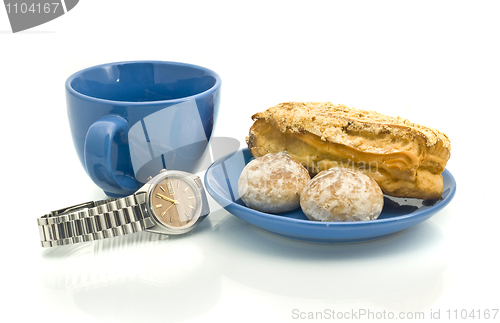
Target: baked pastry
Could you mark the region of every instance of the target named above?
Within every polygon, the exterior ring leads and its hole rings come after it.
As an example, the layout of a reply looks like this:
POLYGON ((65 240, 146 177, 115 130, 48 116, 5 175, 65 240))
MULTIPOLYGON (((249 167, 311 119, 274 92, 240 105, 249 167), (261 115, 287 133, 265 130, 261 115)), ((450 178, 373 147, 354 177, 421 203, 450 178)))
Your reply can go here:
POLYGON ((331 167, 344 167, 359 170, 377 182, 385 194, 398 197, 406 197, 426 199, 433 199, 441 197, 443 184, 441 175, 450 156, 450 141, 444 133, 430 128, 412 123, 406 119, 386 116, 376 112, 361 110, 327 102, 292 102, 280 104, 252 116, 254 123, 250 128, 247 144, 254 157, 258 157, 281 151, 287 151, 291 157, 305 166, 312 176, 331 167))
POLYGON ((299 163, 294 160, 285 152, 279 152, 255 159, 251 161, 246 165, 241 174, 238 183, 238 189, 240 197, 247 206, 253 209, 264 212, 273 213, 278 213, 290 211, 299 207, 300 201, 300 193, 310 179, 308 171, 299 163))
POLYGON ((384 202, 383 194, 378 184, 373 180, 359 171, 345 168, 334 167, 328 170, 322 171, 311 180, 306 186, 302 192, 300 198, 300 205, 304 213, 310 220, 328 222, 343 222, 373 220, 377 219, 382 211, 384 202))

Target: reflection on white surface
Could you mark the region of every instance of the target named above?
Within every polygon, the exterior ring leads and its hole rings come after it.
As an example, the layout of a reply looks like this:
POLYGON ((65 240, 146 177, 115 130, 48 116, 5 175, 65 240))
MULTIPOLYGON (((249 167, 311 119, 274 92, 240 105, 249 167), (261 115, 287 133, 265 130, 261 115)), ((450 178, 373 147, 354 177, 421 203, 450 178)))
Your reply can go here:
MULTIPOLYGON (((366 304, 372 308, 381 308, 395 311, 416 310, 428 311, 438 301, 443 290, 443 274, 449 263, 448 244, 437 226, 429 221, 385 238, 361 243, 335 244, 322 244, 297 241, 277 236, 257 228, 229 214, 224 210, 218 210, 187 236, 171 237, 165 241, 152 240, 148 234, 119 241, 110 239, 91 244, 47 250, 44 254, 42 284, 51 291, 48 301, 57 311, 62 305, 74 306, 94 318, 104 321, 114 320, 128 322, 146 321, 151 322, 176 322, 202 317, 216 308, 225 290, 235 288, 240 294, 259 298, 260 303, 273 302, 272 310, 286 317, 295 306, 305 310, 330 308, 347 309, 366 304)), ((245 306, 234 299, 224 316, 237 318, 245 306)))
POLYGON ((348 302, 363 300, 382 306, 411 307, 412 309, 427 308, 438 298, 442 288, 442 273, 449 264, 448 246, 440 230, 429 221, 385 238, 361 243, 337 244, 319 244, 296 241, 274 235, 246 223, 234 217, 228 217, 214 228, 214 242, 217 246, 209 250, 218 250, 224 258, 219 261, 222 275, 245 286, 282 297, 322 301, 327 303, 348 302))
MULTIPOLYGON (((76 306, 92 317, 106 321, 110 319, 127 322, 136 322, 147 321, 176 322, 199 316, 214 306, 220 297, 220 277, 207 261, 206 252, 201 244, 196 242, 191 235, 167 237, 145 232, 141 232, 120 237, 78 245, 51 249, 44 252, 44 265, 41 277, 43 286, 59 293, 58 297, 72 300, 76 306)), ((200 225, 199 235, 210 228, 210 221, 205 220, 200 225)), ((61 306, 60 301, 54 301, 55 310, 61 306)))

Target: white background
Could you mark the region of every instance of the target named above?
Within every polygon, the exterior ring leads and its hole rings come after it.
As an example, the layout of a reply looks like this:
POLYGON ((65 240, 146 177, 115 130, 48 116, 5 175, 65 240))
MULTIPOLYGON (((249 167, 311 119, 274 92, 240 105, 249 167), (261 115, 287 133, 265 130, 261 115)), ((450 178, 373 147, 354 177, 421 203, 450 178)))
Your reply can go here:
POLYGON ((312 312, 348 311, 404 314, 422 311, 428 320, 433 312, 445 321, 448 311, 476 310, 475 314, 500 307, 498 250, 500 221, 498 159, 498 112, 500 105, 500 4, 496 1, 344 1, 122 1, 82 0, 74 9, 57 19, 21 33, 12 34, 5 9, 0 9, 0 134, 2 150, 0 176, 3 187, 1 250, 3 257, 1 272, 2 315, 10 321, 35 322, 225 322, 295 322, 312 312), (79 69, 106 62, 143 59, 178 61, 201 65, 217 71, 222 79, 222 102, 215 135, 237 138, 242 144, 252 122, 251 115, 284 101, 328 101, 402 117, 446 132, 452 140, 452 156, 447 167, 457 180, 457 194, 452 203, 431 219, 411 229, 377 241, 356 244, 326 245, 299 242, 277 237, 250 226, 212 203, 213 214, 190 236, 159 241, 118 240, 47 250, 40 247, 36 218, 54 209, 106 197, 87 177, 74 152, 67 121, 64 92, 64 79, 79 69))

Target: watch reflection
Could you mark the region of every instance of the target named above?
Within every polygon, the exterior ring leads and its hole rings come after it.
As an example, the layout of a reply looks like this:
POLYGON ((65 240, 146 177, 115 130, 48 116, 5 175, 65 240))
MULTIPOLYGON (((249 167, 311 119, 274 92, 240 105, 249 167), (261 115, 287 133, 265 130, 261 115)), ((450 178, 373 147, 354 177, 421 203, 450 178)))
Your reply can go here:
POLYGON ((206 312, 215 305, 220 297, 220 276, 212 268, 212 262, 207 260, 204 240, 206 232, 211 233, 211 222, 207 219, 192 232, 181 236, 169 236, 143 232, 93 242, 46 250, 43 255, 44 263, 41 274, 42 285, 52 291, 50 304, 58 308, 75 305, 90 316, 106 321, 113 320, 122 322, 159 321, 177 322, 196 317, 206 312))

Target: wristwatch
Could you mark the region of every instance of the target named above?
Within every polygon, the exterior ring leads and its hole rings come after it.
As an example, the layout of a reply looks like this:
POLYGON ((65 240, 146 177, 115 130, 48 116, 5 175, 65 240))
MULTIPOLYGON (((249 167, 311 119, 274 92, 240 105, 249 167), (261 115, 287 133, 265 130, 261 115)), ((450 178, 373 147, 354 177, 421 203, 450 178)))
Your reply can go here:
POLYGON ((39 228, 42 247, 51 247, 103 239, 141 231, 147 231, 160 234, 173 235, 188 233, 210 213, 207 197, 201 179, 196 175, 185 172, 162 169, 158 175, 148 178, 148 182, 135 193, 127 197, 88 202, 59 210, 53 211, 37 219, 39 228))

